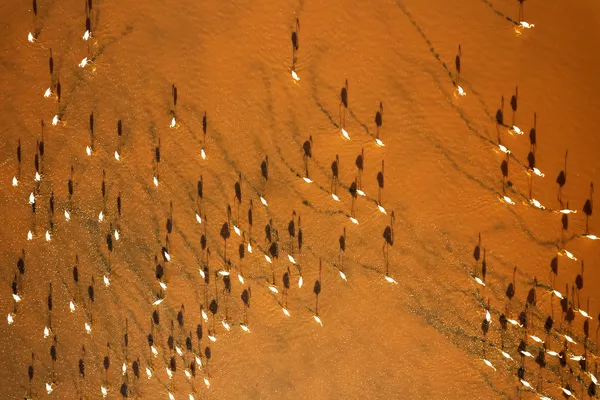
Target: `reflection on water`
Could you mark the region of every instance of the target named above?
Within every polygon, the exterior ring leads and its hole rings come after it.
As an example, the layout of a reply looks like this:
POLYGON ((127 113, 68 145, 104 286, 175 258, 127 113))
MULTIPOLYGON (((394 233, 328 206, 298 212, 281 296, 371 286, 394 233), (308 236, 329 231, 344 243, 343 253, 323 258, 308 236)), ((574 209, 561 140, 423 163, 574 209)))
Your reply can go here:
POLYGON ((11 23, 1 56, 6 78, 4 92, 11 95, 2 112, 2 252, 7 265, 2 281, 14 290, 0 297, 8 325, 0 335, 5 359, 12 361, 2 372, 9 397, 38 396, 45 391, 61 398, 109 396, 199 398, 208 390, 221 397, 319 397, 430 398, 439 397, 488 398, 526 396, 583 396, 596 381, 598 301, 597 234, 589 183, 600 179, 593 99, 600 81, 592 69, 600 60, 587 46, 600 38, 586 21, 599 5, 527 4, 523 11, 532 24, 510 17, 512 6, 486 0, 442 3, 406 0, 388 4, 304 3, 274 9, 270 2, 157 3, 86 3, 86 30, 81 41, 82 8, 72 2, 42 4, 34 17, 25 7, 0 6, 11 23), (519 107, 511 98, 512 124, 493 118, 498 96, 511 94, 517 82, 520 88, 519 107), (541 114, 535 143, 523 138, 532 112, 541 114), (291 210, 301 210, 302 230, 285 231, 291 210), (498 165, 508 155, 512 174, 504 189, 498 165), (530 177, 520 170, 536 174, 536 198, 526 195, 530 177), (484 259, 469 255, 480 231, 484 259), (337 236, 344 226, 348 233, 341 261, 337 236), (339 159, 334 191, 329 162, 339 159), (137 380, 133 364, 144 367, 148 379, 137 380), (564 182, 543 177, 564 169, 564 182), (531 151, 540 167, 528 168, 527 153, 531 151), (53 122, 41 137, 39 119, 53 122), (456 70, 448 66, 461 42, 456 70), (118 150, 114 150, 114 121, 118 121, 118 150), (572 152, 567 183, 565 149, 572 152), (238 236, 219 230, 225 221, 238 236), (50 47, 50 88, 45 68, 50 47), (264 207, 252 209, 250 201, 259 199, 264 207), (54 283, 50 301, 46 282, 54 283), (55 356, 47 352, 56 338, 55 356), (383 186, 383 158, 388 167, 383 186), (237 212, 225 212, 233 201, 237 212), (65 214, 55 219, 54 208, 65 214))

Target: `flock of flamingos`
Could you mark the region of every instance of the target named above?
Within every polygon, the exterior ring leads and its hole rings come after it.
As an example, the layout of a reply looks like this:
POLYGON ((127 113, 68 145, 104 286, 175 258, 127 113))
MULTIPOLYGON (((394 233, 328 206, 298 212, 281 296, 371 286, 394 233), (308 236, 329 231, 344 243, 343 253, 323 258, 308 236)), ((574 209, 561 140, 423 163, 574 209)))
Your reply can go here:
MULTIPOLYGON (((590 196, 580 209, 571 209, 563 202, 562 191, 567 182, 567 152, 564 167, 556 179, 558 208, 554 209, 544 206, 532 196, 533 180, 545 176, 536 166, 536 118, 529 133, 530 149, 526 164, 519 161, 502 141, 504 134, 519 136, 525 134, 515 123, 518 101, 518 87, 510 100, 512 119, 509 124, 504 115, 504 98, 496 114, 497 146, 504 155, 500 167, 502 175, 502 201, 511 207, 517 203, 511 196, 522 197, 523 204, 560 215, 563 230, 556 255, 551 260, 549 281, 544 283, 535 279, 526 297, 523 310, 513 310, 512 304, 517 291, 514 266, 513 280, 506 289, 507 304, 494 310, 486 296, 486 251, 480 235, 473 254, 475 265, 472 277, 483 308, 481 328, 483 338, 482 360, 493 370, 516 362, 519 393, 534 393, 542 399, 548 399, 548 381, 565 397, 596 397, 598 348, 590 338, 590 326, 593 320, 589 306, 589 296, 582 295, 584 287, 584 264, 581 259, 581 270, 570 287, 561 292, 554 286, 560 256, 580 262, 566 247, 569 217, 579 211, 586 215, 585 231, 576 237, 597 240, 588 227, 593 207, 593 182, 590 186, 590 196), (520 194, 509 181, 509 165, 511 161, 526 170, 529 176, 528 196, 520 194), (552 296, 550 313, 535 306, 539 290, 552 296), (498 323, 499 341, 493 344, 490 329, 498 323), (560 307, 560 318, 554 316, 554 296, 560 307), (583 325, 583 337, 574 330, 575 325, 583 325)), ((269 159, 266 155, 260 166, 262 186, 249 201, 247 218, 241 218, 243 175, 233 184, 234 208, 227 206, 227 218, 219 232, 223 240, 222 259, 211 264, 206 230, 207 220, 203 210, 204 182, 201 176, 197 183, 196 221, 205 231, 201 237, 202 263, 198 271, 203 283, 203 302, 199 305, 203 319, 181 343, 175 336, 175 323, 184 329, 184 306, 177 314, 177 322, 172 321, 167 343, 168 361, 164 366, 156 361, 161 351, 154 330, 160 322, 159 310, 167 292, 165 269, 171 259, 169 239, 173 229, 173 203, 166 224, 166 238, 159 255, 154 258, 157 289, 151 308, 151 329, 147 336, 148 354, 146 361, 124 359, 120 368, 124 377, 120 385, 108 381, 107 372, 111 365, 109 344, 103 364, 105 375, 97 394, 106 397, 113 385, 123 398, 134 395, 130 380, 130 373, 137 381, 144 373, 149 380, 159 373, 171 378, 182 371, 192 383, 188 399, 193 400, 197 394, 192 382, 198 374, 208 388, 211 384, 208 363, 212 356, 211 343, 217 342, 217 330, 228 331, 237 327, 247 333, 253 332, 248 317, 252 292, 247 281, 254 278, 242 269, 242 260, 248 254, 257 252, 270 264, 271 272, 265 286, 279 305, 284 317, 292 316, 287 304, 287 294, 293 278, 300 289, 303 285, 302 268, 296 259, 302 252, 303 238, 301 216, 294 211, 287 227, 289 242, 282 240, 273 222, 269 221, 264 230, 264 241, 252 238, 253 199, 269 208, 266 192, 269 175, 269 159), (239 281, 244 319, 236 322, 227 317, 227 300, 232 291, 232 276, 239 281), (227 245, 232 229, 242 239, 238 250, 239 264, 228 258, 227 245), (287 265, 280 279, 276 275, 275 264, 284 250, 287 265)), ((35 173, 22 173, 22 152, 20 140, 17 146, 18 171, 11 182, 15 189, 32 184, 33 189, 28 196, 32 214, 31 228, 22 239, 31 242, 43 240, 50 242, 61 237, 61 230, 54 225, 55 196, 43 190, 44 172, 44 121, 41 121, 42 134, 36 145, 34 160, 35 173), (49 202, 48 230, 37 229, 36 214, 42 199, 49 202)), ((394 212, 385 209, 382 202, 384 183, 384 162, 377 176, 377 199, 365 195, 362 184, 364 150, 355 158, 356 174, 353 182, 345 187, 339 180, 339 156, 332 162, 330 187, 316 186, 340 203, 339 187, 347 190, 351 200, 350 211, 344 213, 353 224, 359 225, 355 212, 355 204, 361 196, 373 203, 382 214, 389 214, 390 223, 383 231, 383 279, 391 285, 399 284, 390 271, 388 250, 394 243, 394 212)), ((25 249, 21 249, 12 286, 13 304, 7 315, 7 323, 14 326, 28 316, 19 314, 19 305, 28 300, 25 294, 25 249)), ((109 226, 105 238, 109 264, 101 281, 107 289, 111 284, 110 256, 120 236, 121 195, 117 199, 117 213, 108 225, 106 207, 97 214, 98 223, 109 226)), ((47 323, 39 333, 50 342, 50 356, 53 366, 52 375, 42 381, 48 394, 61 389, 55 378, 54 363, 57 358, 56 327, 52 325, 53 297, 49 283, 47 323)), ((73 313, 82 307, 85 318, 84 331, 93 336, 94 326, 92 311, 96 288, 93 276, 85 297, 57 300, 69 302, 69 310, 73 313)), ((50 50, 49 67, 52 83, 43 96, 56 99, 58 111, 52 118, 52 125, 61 126, 61 83, 54 73, 52 52, 50 50)), ((95 62, 92 50, 92 0, 86 0, 86 29, 82 39, 88 42, 88 54, 78 65, 84 69, 95 62)), ((313 155, 313 141, 311 135, 302 146, 304 165, 296 175, 311 185, 310 166, 313 155)), ((345 124, 349 91, 347 80, 340 91, 339 131, 343 139, 351 140, 345 124)), ((291 36, 293 55, 291 73, 294 82, 299 85, 300 79, 295 67, 299 43, 299 23, 298 19, 291 36)), ((72 223, 74 172, 72 167, 68 182, 68 200, 62 214, 67 223, 72 223)), ((341 279, 348 280, 344 271, 344 255, 346 248, 346 229, 339 238, 339 260, 334 266, 341 279)), ((319 261, 319 275, 313 286, 315 303, 312 318, 317 325, 324 326, 318 311, 322 265, 319 261)), ((161 146, 158 140, 153 161, 154 177, 149 177, 158 191, 160 186, 161 146)), ((378 147, 386 146, 380 137, 384 105, 380 103, 374 118, 375 132, 372 136, 378 147)), ((26 398, 34 397, 36 381, 35 362, 37 355, 33 354, 28 370, 29 388, 26 398)), ((462 52, 460 45, 456 59, 456 96, 468 95, 459 84, 462 52)), ((93 111, 89 119, 90 142, 85 151, 89 157, 95 153, 93 111)), ((519 22, 515 24, 517 30, 530 29, 534 25, 521 21, 523 1, 519 1, 519 22)), ((203 119, 204 144, 199 157, 207 159, 206 138, 208 122, 205 112, 203 119)), ((85 348, 76 366, 82 379, 86 376, 85 348)), ((77 256, 73 270, 74 285, 80 285, 77 256)), ((176 112, 170 111, 170 128, 177 128, 176 112)), ((35 43, 41 35, 36 31, 28 34, 28 42, 35 43)), ((171 385, 166 385, 168 397, 173 400, 177 391, 171 385)), ((173 108, 177 106, 177 87, 172 85, 173 108)), ((106 204, 105 174, 102 181, 102 204, 106 204)), ((115 161, 121 161, 121 144, 114 151, 115 161)), ((119 119, 116 127, 120 143, 122 124, 119 119)), ((37 3, 33 0, 33 13, 37 16, 37 3)), ((129 337, 125 332, 124 344, 127 349, 129 337)))

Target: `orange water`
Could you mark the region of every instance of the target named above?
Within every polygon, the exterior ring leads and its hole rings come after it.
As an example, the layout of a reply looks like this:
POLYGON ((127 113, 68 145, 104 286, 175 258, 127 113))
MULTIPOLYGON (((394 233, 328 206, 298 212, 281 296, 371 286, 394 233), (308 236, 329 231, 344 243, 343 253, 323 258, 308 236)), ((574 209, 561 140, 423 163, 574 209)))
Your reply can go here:
MULTIPOLYGON (((509 398, 518 396, 517 362, 505 362, 498 351, 501 336, 498 318, 507 303, 504 293, 517 264, 513 317, 522 310, 534 277, 549 288, 549 264, 556 251, 561 229, 560 214, 539 211, 523 203, 528 191, 525 169, 529 138, 512 136, 501 127, 502 142, 514 152, 508 167, 515 207, 499 202, 503 187, 494 116, 504 94, 504 120, 511 121, 510 96, 520 87, 516 123, 528 134, 537 111, 537 166, 547 177, 534 179, 534 197, 549 209, 558 209, 556 178, 568 148, 568 179, 562 195, 578 213, 570 217, 567 248, 586 263, 582 308, 590 296, 591 336, 597 331, 598 243, 578 237, 586 224, 581 210, 591 181, 600 182, 595 94, 600 90, 596 68, 600 59, 593 46, 599 39, 596 3, 526 2, 525 19, 536 26, 518 36, 507 17, 516 18, 516 1, 405 1, 356 4, 341 1, 276 4, 272 2, 149 2, 93 3, 91 65, 83 69, 76 66, 88 53, 83 39, 85 8, 77 1, 39 3, 37 21, 26 6, 0 6, 6 27, 0 51, 2 88, 0 188, 2 257, 5 261, 0 308, 5 315, 13 308, 10 287, 22 247, 26 252, 26 271, 15 323, 1 330, 2 352, 0 374, 8 398, 20 398, 28 393, 27 368, 35 351, 33 394, 45 397, 44 383, 51 381, 50 338, 43 339, 49 281, 53 282, 53 329, 58 341, 55 398, 99 398, 106 344, 110 341, 109 396, 117 398, 121 383, 128 381, 131 396, 166 399, 169 389, 178 399, 195 390, 196 397, 257 398, 509 398), (226 315, 221 281, 217 332, 208 371, 200 371, 192 383, 185 378, 180 357, 173 381, 166 376, 170 323, 184 304, 185 328, 174 327, 180 347, 199 322, 205 287, 197 270, 203 259, 199 241, 204 228, 196 222, 196 181, 203 175, 211 269, 222 268, 223 242, 219 235, 229 203, 237 219, 233 185, 242 172, 241 229, 249 229, 245 217, 251 198, 254 204, 253 251, 240 263, 252 292, 248 335, 239 329, 243 314, 241 287, 234 274, 226 310, 233 329, 227 333, 218 322, 226 315), (154 278, 154 257, 164 245, 170 200, 173 204, 172 261, 166 265, 167 299, 159 306, 160 324, 154 330, 161 357, 152 358, 146 340, 158 284, 154 278), (270 218, 280 233, 280 258, 275 262, 277 285, 289 265, 292 275, 287 318, 281 313, 281 298, 266 290, 273 271, 263 258, 264 227, 270 218), (359 226, 349 222, 351 199, 346 189, 339 187, 340 204, 329 196, 331 162, 340 155, 340 181, 347 188, 356 175, 355 158, 365 149, 363 188, 369 199, 359 197, 355 206, 359 226), (395 241, 390 250, 390 273, 400 284, 385 283, 382 232, 391 221, 376 209, 377 180, 382 158, 385 162, 384 208, 395 213, 395 241), (25 240, 33 221, 27 199, 33 188, 35 140, 40 138, 40 118, 45 120, 45 154, 33 242, 25 240), (293 210, 302 217, 303 254, 299 257, 305 284, 297 289, 297 269, 287 261, 287 225, 293 210), (50 83, 47 49, 53 49, 55 76, 62 82, 61 127, 50 126, 57 102, 41 96, 50 83), (485 293, 470 278, 475 266, 472 254, 480 231, 486 251, 488 270, 485 293), (128 363, 139 357, 142 366, 153 364, 155 378, 123 377, 125 319, 129 329, 128 363), (348 143, 338 134, 339 93, 346 78, 349 82, 348 143), (301 23, 297 86, 290 77, 290 35, 297 15, 301 23), (486 355, 498 371, 483 364, 481 323, 488 297, 493 311, 486 355), (105 240, 111 222, 122 234, 111 255, 111 287, 101 283, 109 263, 105 240), (453 77, 457 44, 462 44, 462 85, 468 95, 457 98, 448 71, 453 77), (260 162, 269 155, 268 209, 260 205, 260 162), (302 143, 313 137, 313 159, 309 161, 310 185, 294 174, 303 174, 302 143), (383 148, 374 146, 374 115, 381 100, 384 106, 383 148), (324 327, 312 320, 319 257, 323 264, 319 311, 324 327), (53 190, 56 203, 55 230, 49 244, 42 239, 49 220, 48 198, 53 190), (14 189, 9 183, 17 171, 15 150, 20 137, 23 155, 20 185, 14 189), (169 130, 172 83, 178 87, 177 128, 169 130), (347 229, 344 270, 349 282, 340 279, 338 238, 347 229), (152 184, 154 148, 161 138, 160 185, 152 184), (90 112, 95 114, 94 156, 85 156, 90 112), (124 121, 120 163, 114 160, 118 119, 124 121), (104 223, 96 218, 103 207, 101 191, 102 170, 106 171, 107 196, 104 223), (75 194, 69 206, 67 186, 71 164, 74 168, 75 194), (96 302, 84 301, 91 276, 95 277, 96 302), (85 345, 86 378, 80 378, 76 366, 85 345), (75 255, 79 256, 79 288, 71 278, 75 255), (35 45, 26 41, 28 30, 42 29, 35 45), (202 116, 207 111, 208 137, 203 145, 202 116), (92 335, 84 333, 85 318, 94 318, 92 335), (200 376, 210 372, 212 388, 207 391, 200 376), (68 302, 74 295, 80 308, 69 314, 68 302), (117 219, 116 196, 121 193, 123 214, 117 219), (67 207, 72 215, 68 224, 61 215, 67 207), (204 145, 209 159, 199 158, 204 145)), ((540 391, 556 398, 567 381, 581 397, 578 365, 570 360, 575 375, 560 372, 550 356, 540 391)), ((550 312, 550 296, 539 286, 532 332, 545 339, 542 322, 550 312)), ((556 286, 562 293, 580 271, 579 263, 560 257, 556 286)), ((571 330, 578 343, 571 351, 583 354, 583 318, 577 314, 571 330)), ((509 328, 504 347, 516 359, 520 330, 509 328)), ((239 238, 232 232, 226 251, 237 271, 239 238)), ((528 358, 525 378, 536 387, 538 367, 528 358)), ((554 300, 555 327, 560 325, 560 308, 554 300)), ((555 334, 548 345, 558 351, 560 338, 555 334)), ((591 231, 599 233, 598 222, 590 219, 591 231)), ((529 350, 536 355, 539 348, 529 339, 529 350)))

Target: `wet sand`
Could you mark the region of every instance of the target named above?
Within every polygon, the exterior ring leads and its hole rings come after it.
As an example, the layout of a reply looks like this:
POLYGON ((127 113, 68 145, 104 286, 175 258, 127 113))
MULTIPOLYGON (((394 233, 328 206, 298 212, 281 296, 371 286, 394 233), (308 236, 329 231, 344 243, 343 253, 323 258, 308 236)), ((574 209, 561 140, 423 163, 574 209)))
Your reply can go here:
MULTIPOLYGON (((528 136, 511 136, 501 127, 502 142, 513 151, 508 173, 515 189, 507 192, 518 203, 511 207, 497 199, 503 192, 494 116, 504 94, 504 120, 511 121, 510 97, 519 85, 517 124, 528 134, 537 111, 537 166, 547 177, 534 179, 534 197, 548 208, 558 209, 556 178, 568 148, 568 178, 562 195, 578 213, 571 216, 567 248, 587 263, 581 301, 591 297, 591 338, 598 328, 598 243, 578 237, 586 225, 581 209, 589 194, 589 181, 600 182, 598 128, 594 100, 600 81, 594 70, 600 56, 592 50, 600 35, 593 27, 599 5, 526 2, 525 19, 537 25, 518 36, 507 17, 516 18, 517 2, 477 0, 445 2, 410 0, 359 5, 341 1, 299 3, 276 7, 270 2, 180 3, 95 3, 92 12, 92 64, 83 69, 76 66, 86 54, 84 5, 76 1, 39 3, 37 23, 27 7, 0 6, 7 28, 0 50, 1 72, 5 85, 1 100, 1 254, 5 264, 0 306, 4 316, 12 310, 11 286, 22 247, 26 253, 22 297, 14 324, 0 330, 0 378, 10 399, 28 394, 27 368, 35 351, 34 397, 46 397, 43 383, 51 381, 50 338, 43 339, 48 281, 53 281, 53 330, 58 340, 54 398, 99 398, 106 344, 110 341, 109 398, 119 398, 125 319, 129 325, 128 365, 139 356, 142 366, 154 365, 153 379, 127 377, 132 398, 166 398, 170 389, 179 400, 195 389, 196 397, 257 398, 517 398, 517 363, 504 360, 493 347, 486 352, 497 372, 483 364, 480 323, 484 316, 480 291, 469 274, 474 270, 473 248, 481 231, 488 264, 485 297, 491 298, 493 320, 487 340, 500 347, 499 314, 503 311, 514 264, 518 266, 513 314, 522 310, 534 277, 546 286, 560 236, 560 215, 526 206, 528 136), (243 177, 239 227, 245 230, 249 198, 254 202, 254 252, 243 259, 244 276, 252 291, 248 335, 238 328, 243 316, 242 287, 234 276, 227 303, 232 332, 223 330, 224 302, 220 298, 216 337, 209 366, 211 389, 204 387, 201 370, 191 384, 185 377, 180 356, 173 380, 167 378, 169 321, 175 320, 175 339, 183 349, 185 338, 198 325, 205 288, 198 271, 203 259, 199 240, 205 228, 196 222, 196 183, 202 173, 211 270, 223 267, 223 241, 219 235, 229 203, 236 218, 233 187, 239 172, 243 177), (264 261, 264 227, 270 218, 280 233, 280 256, 275 265, 277 285, 289 264, 292 272, 288 319, 281 312, 280 298, 267 290, 272 268, 264 261), (338 188, 339 204, 318 186, 329 189, 331 162, 340 155, 340 182, 347 188, 355 176, 354 159, 365 148, 363 188, 369 199, 359 197, 356 206, 357 226, 348 220, 351 202, 347 189, 338 188), (394 245, 389 249, 391 274, 399 285, 384 282, 383 232, 390 219, 376 210, 377 173, 385 159, 384 207, 396 216, 394 245), (170 200, 173 204, 172 261, 166 265, 167 296, 159 307, 151 306, 159 287, 154 275, 154 258, 164 245, 170 200), (25 240, 32 223, 27 197, 33 189, 35 141, 40 138, 40 118, 45 120, 45 154, 33 242, 25 240), (298 290, 296 269, 287 261, 287 224, 294 209, 302 217, 303 255, 295 255, 302 268, 305 285, 298 290), (50 126, 57 102, 42 96, 49 84, 48 48, 53 48, 55 76, 62 82, 61 126, 50 126), (348 142, 338 132, 339 92, 346 78, 349 82, 348 142), (296 70, 301 79, 297 86, 290 77, 291 35, 296 15, 302 21, 296 70), (454 76, 454 59, 459 42, 463 50, 461 83, 468 95, 457 98, 448 71, 454 76), (107 271, 109 222, 118 227, 122 238, 113 242, 110 288, 103 287, 102 277, 107 271), (269 155, 268 209, 260 205, 260 162, 269 155), (302 143, 313 136, 313 159, 308 163, 312 185, 295 175, 303 172, 302 143), (160 357, 152 357, 146 339, 153 309, 159 310, 160 324, 154 330, 160 357), (319 257, 323 260, 322 293, 318 301, 322 328, 312 318, 319 257), (338 239, 346 226, 345 283, 337 273, 338 239), (55 228, 50 242, 45 242, 51 190, 56 196, 55 228), (372 138, 379 101, 385 105, 380 149, 372 138), (161 139, 160 186, 152 184, 154 148, 161 139), (178 87, 177 127, 170 130, 171 84, 178 87), (16 147, 20 137, 23 157, 19 187, 9 186, 17 170, 16 147), (95 116, 94 155, 87 157, 89 113, 95 116), (208 115, 207 160, 201 160, 203 112, 208 115), (100 223, 102 170, 107 171, 105 221, 100 223), (115 161, 118 119, 124 122, 120 162, 115 161), (86 348, 86 379, 79 379, 77 365, 83 344, 86 348), (72 164, 75 171, 73 204, 68 203, 67 181, 72 164), (34 24, 42 30, 35 45, 25 41, 34 24), (79 259, 79 286, 74 285, 72 271, 76 254, 79 259), (95 277, 95 303, 87 302, 87 287, 95 277), (184 329, 177 327, 176 314, 185 305, 184 329), (93 316, 92 335, 85 334, 84 321, 93 316), (117 219, 116 198, 121 193, 122 215, 117 219), (77 312, 69 313, 69 299, 76 297, 77 312), (62 216, 68 206, 71 222, 62 216)), ((556 288, 562 292, 580 271, 579 263, 560 257, 556 288)), ((561 382, 554 359, 549 357, 543 392, 557 399, 561 382)), ((543 320, 550 312, 550 297, 539 287, 534 329, 543 338, 543 320)), ((573 322, 574 353, 583 354, 582 316, 573 322)), ((504 345, 516 360, 519 330, 510 328, 504 345)), ((226 252, 237 269, 239 237, 232 232, 226 252)), ((535 386, 538 367, 528 358, 526 379, 535 386)), ((555 325, 560 323, 560 307, 554 298, 555 325)), ((590 230, 598 235, 600 225, 592 216, 590 230)), ((561 348, 556 335, 549 343, 553 351, 561 348)), ((571 381, 581 399, 581 386, 571 381)))

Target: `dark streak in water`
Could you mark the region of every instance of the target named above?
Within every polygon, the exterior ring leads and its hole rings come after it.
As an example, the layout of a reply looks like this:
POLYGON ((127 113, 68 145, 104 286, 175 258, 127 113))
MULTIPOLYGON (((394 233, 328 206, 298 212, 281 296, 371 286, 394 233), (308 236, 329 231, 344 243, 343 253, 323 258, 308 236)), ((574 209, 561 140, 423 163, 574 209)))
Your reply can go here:
POLYGON ((481 1, 489 6, 494 12, 494 13, 503 18, 516 26, 520 25, 518 24, 520 23, 514 20, 510 17, 506 15, 494 7, 494 5, 488 0, 481 0, 481 1))

